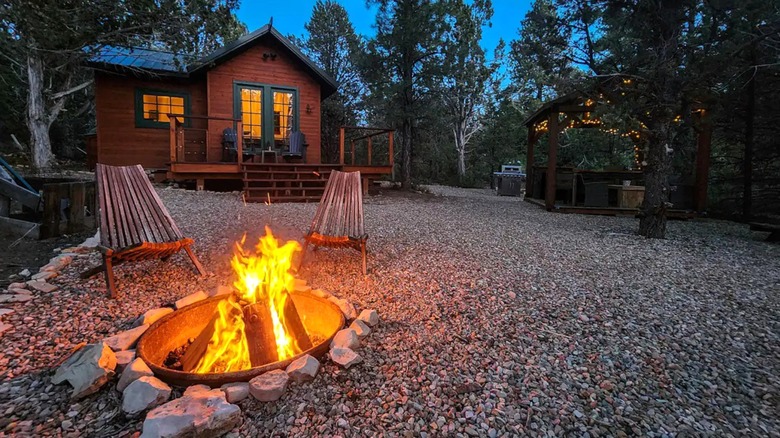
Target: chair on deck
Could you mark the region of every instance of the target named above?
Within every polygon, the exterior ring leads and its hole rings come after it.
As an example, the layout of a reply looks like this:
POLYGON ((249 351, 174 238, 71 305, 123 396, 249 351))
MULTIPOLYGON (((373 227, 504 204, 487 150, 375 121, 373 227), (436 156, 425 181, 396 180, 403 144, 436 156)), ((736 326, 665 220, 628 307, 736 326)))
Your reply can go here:
POLYGON ((343 248, 349 247, 360 251, 362 255, 362 271, 365 276, 367 272, 366 257, 366 241, 369 236, 365 233, 360 172, 348 172, 332 171, 311 225, 306 235, 299 268, 303 263, 308 245, 343 248))
POLYGON ((299 131, 295 131, 290 134, 289 139, 289 147, 288 151, 282 153, 283 158, 302 158, 305 164, 306 150, 305 135, 299 131))
POLYGON ((103 255, 103 264, 81 274, 81 278, 88 278, 104 270, 108 292, 113 299, 117 296, 113 267, 127 261, 137 261, 160 258, 164 261, 180 250, 184 249, 200 274, 205 276, 205 271, 190 247, 195 242, 191 239, 184 237, 160 199, 140 165, 120 167, 97 164, 96 169, 97 190, 100 214, 99 218, 101 243, 99 249, 103 255))
POLYGON ((225 128, 223 131, 223 136, 222 141, 223 151, 222 162, 237 162, 237 146, 238 138, 236 130, 232 128, 225 128))

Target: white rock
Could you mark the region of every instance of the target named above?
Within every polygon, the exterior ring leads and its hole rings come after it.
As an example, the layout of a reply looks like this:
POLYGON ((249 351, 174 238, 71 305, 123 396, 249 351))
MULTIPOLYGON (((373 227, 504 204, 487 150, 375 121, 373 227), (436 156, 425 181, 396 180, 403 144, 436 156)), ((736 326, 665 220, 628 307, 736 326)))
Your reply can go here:
POLYGON ((357 319, 361 320, 371 327, 375 326, 379 323, 379 319, 377 311, 373 309, 364 309, 357 318, 357 319))
POLYGON ((27 286, 25 282, 13 282, 15 283, 11 283, 8 287, 8 290, 15 289, 23 289, 27 286))
POLYGON ((86 239, 86 240, 79 245, 79 247, 89 248, 93 248, 97 247, 100 243, 100 231, 98 230, 94 236, 86 239))
POLYGON ((28 287, 40 292, 45 293, 50 293, 55 291, 59 288, 57 286, 47 283, 44 281, 37 280, 33 280, 27 282, 28 287))
POLYGON ((10 324, 2 323, 0 323, 0 336, 5 332, 9 330, 14 327, 10 324))
POLYGON ((158 320, 164 316, 175 311, 169 307, 158 308, 149 310, 142 315, 138 317, 134 323, 134 327, 145 325, 151 325, 158 320))
POLYGON ((226 296, 232 294, 234 290, 233 287, 225 285, 220 285, 210 291, 209 296, 209 297, 222 296, 226 296))
POLYGON ((133 348, 133 350, 127 350, 116 352, 115 355, 117 360, 116 373, 122 373, 129 364, 133 362, 136 358, 136 352, 133 348))
POLYGON ((136 358, 122 373, 116 387, 117 391, 123 392, 131 383, 140 378, 146 376, 154 376, 153 372, 141 358, 136 358))
POLYGON ((310 355, 307 354, 290 363, 290 365, 286 368, 286 372, 292 380, 299 383, 313 380, 316 376, 320 368, 320 364, 318 360, 310 355))
POLYGON ((508 294, 507 294, 510 299, 516 299, 517 295, 515 292, 508 292, 508 294))
POLYGON ((363 320, 357 319, 350 324, 349 328, 355 331, 359 338, 361 339, 367 336, 371 332, 371 328, 363 320))
POLYGON ((117 351, 127 350, 133 348, 142 334, 148 329, 149 325, 143 325, 138 327, 119 333, 104 340, 104 341, 112 350, 117 351))
POLYGON ((186 306, 203 300, 209 297, 204 291, 199 291, 180 299, 175 302, 175 307, 177 310, 182 308, 186 306))
POLYGON ((348 320, 355 319, 358 315, 356 310, 352 303, 345 299, 340 299, 334 296, 331 296, 327 298, 331 302, 337 305, 341 310, 344 315, 348 320))
POLYGON ((236 382, 222 385, 220 388, 225 394, 226 400, 230 403, 235 403, 241 401, 245 399, 249 396, 249 383, 245 382, 236 382))
POLYGON ((311 287, 308 285, 307 281, 300 279, 295 279, 295 283, 293 287, 293 290, 297 292, 307 292, 311 291, 311 287))
POLYGON ((352 366, 362 362, 362 357, 358 354, 352 350, 348 348, 331 348, 330 353, 331 360, 338 364, 346 369, 348 369, 352 366))
POLYGON ((72 256, 66 255, 60 255, 51 259, 48 264, 40 268, 39 272, 50 271, 59 271, 69 265, 72 261, 72 256))
POLYGON ((227 402, 223 391, 219 389, 211 389, 204 385, 195 385, 187 388, 182 397, 174 400, 155 408, 147 414, 143 427, 142 438, 153 438, 162 437, 171 438, 196 437, 218 437, 223 435, 241 424, 242 418, 240 408, 236 405, 227 402))
POLYGON ((111 378, 114 376, 114 370, 116 366, 116 357, 109 347, 103 343, 97 343, 84 346, 67 359, 57 370, 52 378, 52 383, 59 384, 68 381, 74 389, 71 398, 77 399, 94 393, 111 378))
POLYGON ((281 398, 285 391, 289 378, 287 374, 284 370, 274 370, 255 377, 249 381, 250 392, 255 399, 265 402, 275 401, 281 398))
POLYGON ((25 269, 18 274, 19 275, 23 277, 30 277, 31 273, 29 269, 25 269))
POLYGON ((329 299, 332 295, 326 291, 325 291, 321 289, 311 289, 310 293, 318 297, 325 299, 329 299))
POLYGON ((0 294, 0 303, 7 303, 26 302, 31 300, 34 298, 30 295, 24 294, 0 294))
POLYGON ((358 349, 361 344, 356 331, 350 328, 346 328, 341 330, 337 332, 330 344, 330 348, 339 348, 358 349))
POLYGON ((37 273, 32 276, 32 280, 41 280, 45 281, 55 277, 58 276, 57 272, 51 271, 42 271, 38 273, 37 273))
POLYGON ((15 311, 12 309, 0 308, 0 316, 2 316, 13 313, 15 311))
POLYGON ((158 406, 164 403, 170 398, 172 388, 160 380, 152 376, 143 376, 129 384, 123 392, 122 401, 122 409, 127 415, 132 416, 136 415, 142 412, 158 406))

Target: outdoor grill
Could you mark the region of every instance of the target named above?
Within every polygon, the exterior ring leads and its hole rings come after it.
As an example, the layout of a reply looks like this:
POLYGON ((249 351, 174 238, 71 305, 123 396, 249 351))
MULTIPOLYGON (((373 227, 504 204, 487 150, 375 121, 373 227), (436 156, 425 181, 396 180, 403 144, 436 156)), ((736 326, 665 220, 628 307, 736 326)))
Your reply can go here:
POLYGON ((525 183, 526 175, 522 171, 522 167, 519 165, 502 165, 502 168, 500 172, 494 172, 493 176, 494 180, 494 185, 497 195, 502 196, 522 196, 525 188, 525 183))

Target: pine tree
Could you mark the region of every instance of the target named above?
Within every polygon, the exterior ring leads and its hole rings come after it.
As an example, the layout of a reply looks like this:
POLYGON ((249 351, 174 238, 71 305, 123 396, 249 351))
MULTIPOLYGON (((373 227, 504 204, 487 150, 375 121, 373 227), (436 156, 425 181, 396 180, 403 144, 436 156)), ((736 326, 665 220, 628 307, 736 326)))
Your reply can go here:
POLYGON ((306 35, 297 40, 300 48, 339 83, 337 92, 322 102, 321 115, 321 138, 323 162, 336 163, 339 158, 339 127, 346 125, 357 125, 365 87, 362 81, 357 64, 365 49, 362 39, 357 35, 344 7, 332 0, 318 0, 313 9, 311 18, 305 25, 306 35))

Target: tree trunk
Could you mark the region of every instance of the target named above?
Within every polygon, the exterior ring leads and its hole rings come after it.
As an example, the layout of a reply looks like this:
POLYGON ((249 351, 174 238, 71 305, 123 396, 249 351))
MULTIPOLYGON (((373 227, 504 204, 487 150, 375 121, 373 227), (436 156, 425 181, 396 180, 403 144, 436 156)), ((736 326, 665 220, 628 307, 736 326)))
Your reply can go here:
POLYGON ((412 120, 408 117, 404 117, 402 124, 402 136, 401 165, 402 169, 401 176, 401 187, 404 189, 411 189, 411 147, 412 125, 412 120))
POLYGON ((466 173, 466 166, 465 162, 466 152, 466 146, 465 133, 463 128, 460 124, 455 128, 454 133, 456 150, 458 155, 457 167, 457 171, 459 182, 463 183, 466 173))
POLYGON ((46 169, 52 166, 54 159, 52 151, 49 130, 53 117, 48 114, 45 103, 44 88, 44 70, 43 61, 31 51, 27 58, 28 85, 27 114, 27 125, 30 132, 30 143, 32 164, 35 169, 46 169))
MULTIPOLYGON (((756 99, 756 84, 755 77, 757 73, 755 70, 748 83, 747 90, 747 104, 745 112, 744 150, 743 165, 743 210, 742 212, 743 220, 750 221, 752 214, 752 190, 753 168, 754 132, 754 126, 756 99)), ((753 48, 751 59, 752 65, 756 64, 755 48, 753 48)))
POLYGON ((666 230, 669 189, 668 182, 668 177, 671 164, 672 146, 670 142, 672 126, 670 121, 658 122, 656 129, 651 130, 649 137, 648 152, 646 158, 647 164, 644 168, 645 190, 644 200, 640 212, 639 234, 649 238, 664 238, 666 230))

